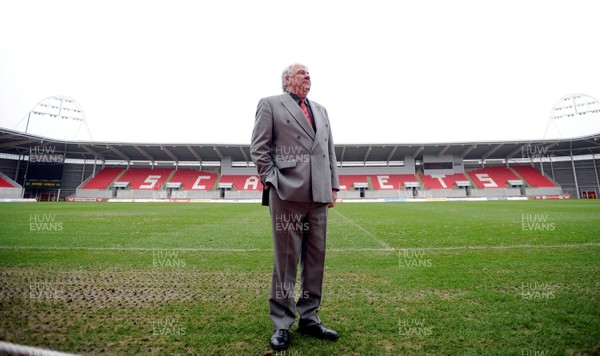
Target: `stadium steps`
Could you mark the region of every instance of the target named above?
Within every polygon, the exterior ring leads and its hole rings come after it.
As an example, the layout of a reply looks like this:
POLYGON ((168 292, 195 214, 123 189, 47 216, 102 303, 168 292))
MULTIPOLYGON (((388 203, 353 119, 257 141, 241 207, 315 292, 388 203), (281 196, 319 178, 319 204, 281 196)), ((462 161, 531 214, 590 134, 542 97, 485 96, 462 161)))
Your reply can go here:
POLYGON ((475 183, 470 175, 466 174, 466 172, 462 174, 466 177, 466 178, 471 184, 471 189, 479 189, 475 183))
POLYGON ((221 174, 217 174, 217 177, 214 185, 212 190, 215 191, 213 190, 218 190, 218 185, 221 180, 221 174))
POLYGON ((371 176, 368 176, 366 177, 368 185, 368 190, 375 190, 374 187, 373 181, 371 180, 373 180, 371 176))
POLYGON ((519 179, 524 182, 525 186, 528 187, 532 187, 529 181, 524 178, 521 174, 511 167, 508 168, 519 178, 517 179, 519 179))
POLYGON ((424 183, 421 178, 420 173, 416 174, 415 173, 415 177, 417 181, 419 184, 420 189, 425 189, 424 183))
POLYGON ((126 173, 127 169, 122 169, 122 171, 116 176, 114 180, 109 183, 108 187, 112 186, 115 182, 118 182, 121 177, 126 173))
POLYGON ((170 181, 177 171, 178 170, 172 170, 163 183, 159 189, 160 190, 164 190, 166 186, 167 183, 170 182, 170 181))

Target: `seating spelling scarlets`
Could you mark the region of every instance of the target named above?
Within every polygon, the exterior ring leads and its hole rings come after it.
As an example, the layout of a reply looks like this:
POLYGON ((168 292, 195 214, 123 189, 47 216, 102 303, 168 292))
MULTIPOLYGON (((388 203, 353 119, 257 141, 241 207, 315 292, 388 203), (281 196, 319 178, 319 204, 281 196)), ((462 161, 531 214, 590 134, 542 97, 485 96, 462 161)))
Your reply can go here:
POLYGON ((217 179, 217 174, 208 172, 200 171, 189 169, 178 169, 174 174, 169 181, 169 183, 181 183, 181 190, 213 190, 215 183, 217 179))
POLYGON ((262 191, 263 187, 258 176, 256 175, 222 175, 220 181, 219 179, 219 184, 231 184, 235 190, 257 190, 262 191))
POLYGON ((505 167, 488 167, 474 170, 467 173, 475 185, 479 188, 504 188, 508 187, 508 181, 518 181, 520 180, 509 168, 505 167))
POLYGON ((454 189, 457 181, 468 181, 468 178, 464 174, 458 173, 460 174, 438 175, 428 175, 418 174, 421 180, 425 189, 454 189))
POLYGON ((128 182, 132 190, 157 190, 161 188, 165 181, 173 170, 169 168, 157 168, 153 169, 147 168, 130 168, 117 180, 120 182, 128 182))
POLYGON ((370 175, 371 180, 374 190, 393 190, 404 189, 405 183, 408 182, 418 182, 417 177, 413 174, 380 174, 378 175, 370 175))

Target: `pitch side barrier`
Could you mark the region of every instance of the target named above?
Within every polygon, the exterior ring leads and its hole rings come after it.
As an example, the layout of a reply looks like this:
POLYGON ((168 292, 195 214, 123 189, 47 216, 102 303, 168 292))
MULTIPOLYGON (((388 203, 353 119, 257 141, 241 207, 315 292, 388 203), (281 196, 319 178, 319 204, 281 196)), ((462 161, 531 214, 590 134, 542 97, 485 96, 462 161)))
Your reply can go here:
MULTIPOLYGON (((442 202, 451 202, 455 201, 466 202, 495 201, 499 201, 503 200, 510 201, 543 200, 560 200, 571 199, 571 195, 539 195, 541 196, 517 197, 466 197, 432 198, 339 198, 336 203, 397 203, 442 202)), ((244 203, 261 204, 261 199, 125 199, 121 198, 107 199, 73 198, 68 198, 67 202, 98 202, 121 203, 244 203)))

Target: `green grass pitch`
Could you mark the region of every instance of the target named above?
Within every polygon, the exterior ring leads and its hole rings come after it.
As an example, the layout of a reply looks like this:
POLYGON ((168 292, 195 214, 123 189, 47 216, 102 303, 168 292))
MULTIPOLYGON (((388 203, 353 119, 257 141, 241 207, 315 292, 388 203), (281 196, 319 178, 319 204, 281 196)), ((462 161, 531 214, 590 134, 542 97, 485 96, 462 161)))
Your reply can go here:
MULTIPOLYGON (((600 201, 512 201, 397 203, 341 203, 328 212, 330 217, 323 303, 319 314, 326 325, 337 330, 342 336, 336 343, 314 339, 292 332, 292 345, 284 355, 362 355, 439 354, 508 355, 596 354, 600 352, 600 201)), ((272 265, 271 235, 268 209, 257 204, 145 203, 0 203, 0 340, 50 349, 85 354, 209 354, 262 355, 271 353, 267 342, 273 329, 268 314, 268 295, 272 265)))

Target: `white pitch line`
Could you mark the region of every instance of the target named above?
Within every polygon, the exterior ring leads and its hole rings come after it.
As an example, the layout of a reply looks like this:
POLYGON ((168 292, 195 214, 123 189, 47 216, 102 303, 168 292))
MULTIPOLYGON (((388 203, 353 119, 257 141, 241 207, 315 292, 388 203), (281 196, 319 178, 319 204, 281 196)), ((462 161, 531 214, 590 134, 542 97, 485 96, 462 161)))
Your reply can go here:
POLYGON ((357 228, 363 232, 380 245, 386 250, 393 250, 386 242, 379 239, 376 235, 372 233, 362 226, 357 224, 357 223, 350 219, 345 216, 337 210, 335 209, 331 209, 329 210, 334 212, 344 220, 344 221, 357 228))
MULTIPOLYGON (((510 245, 486 246, 456 246, 434 247, 424 247, 372 248, 329 248, 328 251, 337 252, 358 252, 362 251, 371 252, 412 251, 445 251, 468 250, 497 250, 520 249, 559 249, 589 247, 600 247, 600 243, 591 242, 589 243, 553 245, 530 245, 526 244, 510 245)), ((68 247, 50 246, 46 247, 26 246, 0 246, 0 250, 47 250, 70 251, 160 251, 205 252, 271 252, 273 249, 264 249, 254 248, 244 249, 222 248, 155 248, 133 247, 68 247)))
POLYGON ((6 352, 10 354, 31 355, 49 355, 64 356, 75 355, 68 353, 44 349, 30 346, 11 343, 3 341, 0 341, 0 352, 6 352))

